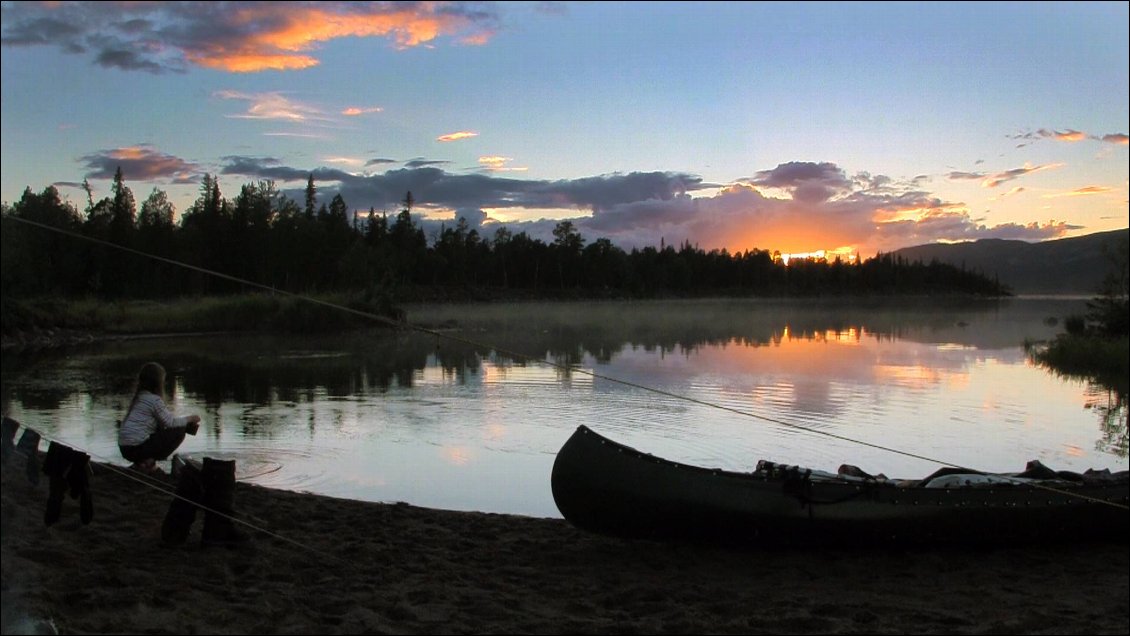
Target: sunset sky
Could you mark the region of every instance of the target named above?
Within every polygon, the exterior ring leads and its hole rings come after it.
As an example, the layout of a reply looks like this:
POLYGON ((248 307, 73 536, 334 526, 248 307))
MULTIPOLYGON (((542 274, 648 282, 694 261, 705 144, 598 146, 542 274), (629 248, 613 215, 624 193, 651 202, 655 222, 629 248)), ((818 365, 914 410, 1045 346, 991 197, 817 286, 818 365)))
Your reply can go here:
POLYGON ((2 198, 11 205, 29 185, 36 193, 52 183, 81 210, 86 207, 85 177, 101 199, 119 165, 139 205, 155 187, 166 191, 180 213, 194 201, 203 174, 220 175, 222 195, 232 200, 242 184, 269 179, 298 202, 311 172, 323 202, 340 192, 352 210, 394 212, 409 189, 428 232, 460 215, 489 238, 500 225, 547 240, 556 221, 571 218, 587 241, 606 236, 625 248, 690 241, 705 249, 874 252, 929 242, 987 238, 1046 240, 1128 227, 1129 3, 672 3, 6 2, 2 3, 2 198))

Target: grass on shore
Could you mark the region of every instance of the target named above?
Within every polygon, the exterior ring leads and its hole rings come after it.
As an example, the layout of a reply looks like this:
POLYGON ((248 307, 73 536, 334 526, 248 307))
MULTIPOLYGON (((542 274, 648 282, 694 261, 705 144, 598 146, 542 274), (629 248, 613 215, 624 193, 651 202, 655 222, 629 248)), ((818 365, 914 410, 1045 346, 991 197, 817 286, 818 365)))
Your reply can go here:
POLYGON ((1068 376, 1089 379, 1120 391, 1125 395, 1130 375, 1130 339, 1126 336, 1115 338, 1108 338, 1087 334, 1060 334, 1045 347, 1039 349, 1030 343, 1027 347, 1033 360, 1057 373, 1068 376))
POLYGON ((374 314, 394 319, 398 314, 384 297, 360 294, 340 294, 317 297, 317 303, 285 295, 250 294, 245 295, 171 299, 166 301, 139 300, 111 301, 90 298, 78 299, 45 298, 26 300, 3 298, 0 304, 0 326, 5 336, 48 330, 63 330, 121 335, 163 333, 261 331, 328 331, 375 325, 381 322, 360 314, 374 314), (328 305, 344 306, 354 311, 348 312, 328 305))

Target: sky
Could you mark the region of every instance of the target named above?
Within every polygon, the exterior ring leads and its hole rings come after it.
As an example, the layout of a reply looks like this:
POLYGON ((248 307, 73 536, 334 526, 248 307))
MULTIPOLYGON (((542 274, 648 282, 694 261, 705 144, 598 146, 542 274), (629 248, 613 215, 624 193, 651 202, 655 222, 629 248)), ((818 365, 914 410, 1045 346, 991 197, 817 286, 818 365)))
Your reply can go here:
POLYGON ((82 211, 88 203, 82 180, 92 185, 95 201, 107 195, 118 167, 140 205, 156 188, 166 192, 180 214, 193 204, 205 173, 219 177, 222 195, 233 200, 242 185, 267 180, 300 204, 311 174, 321 203, 340 193, 351 210, 394 214, 409 190, 420 222, 429 234, 461 217, 488 238, 501 226, 549 241, 554 224, 569 218, 588 242, 604 237, 625 248, 689 242, 701 248, 871 255, 912 245, 991 238, 1039 241, 1128 227, 1130 3, 998 3, 418 2, 2 2, 0 70, 0 199, 12 205, 28 187, 38 193, 51 184, 82 211))

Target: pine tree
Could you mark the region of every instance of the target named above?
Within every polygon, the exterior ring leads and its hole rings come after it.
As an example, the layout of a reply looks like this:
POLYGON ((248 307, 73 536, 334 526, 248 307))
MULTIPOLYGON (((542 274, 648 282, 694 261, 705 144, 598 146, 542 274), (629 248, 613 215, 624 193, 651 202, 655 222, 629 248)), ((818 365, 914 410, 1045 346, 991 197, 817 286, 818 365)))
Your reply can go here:
POLYGON ((316 203, 316 189, 312 173, 309 173, 308 182, 305 191, 305 214, 307 219, 312 219, 315 217, 316 203))

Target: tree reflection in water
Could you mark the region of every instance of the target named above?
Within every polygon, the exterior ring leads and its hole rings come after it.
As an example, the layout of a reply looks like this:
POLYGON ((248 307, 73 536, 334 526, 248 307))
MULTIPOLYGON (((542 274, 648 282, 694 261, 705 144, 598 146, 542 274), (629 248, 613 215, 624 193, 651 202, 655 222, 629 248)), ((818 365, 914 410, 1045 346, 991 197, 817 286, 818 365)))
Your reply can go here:
POLYGON ((1109 453, 1126 458, 1130 452, 1130 433, 1128 435, 1126 393, 1125 388, 1120 389, 1095 382, 1090 382, 1085 393, 1086 398, 1085 407, 1099 414, 1101 437, 1096 443, 1096 449, 1102 452, 1109 453))

